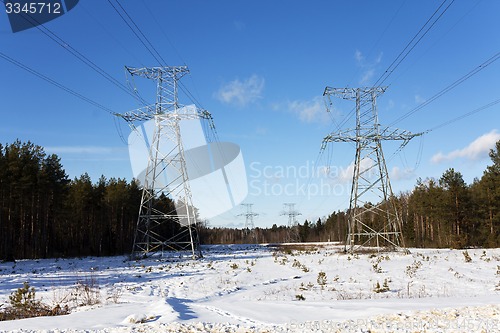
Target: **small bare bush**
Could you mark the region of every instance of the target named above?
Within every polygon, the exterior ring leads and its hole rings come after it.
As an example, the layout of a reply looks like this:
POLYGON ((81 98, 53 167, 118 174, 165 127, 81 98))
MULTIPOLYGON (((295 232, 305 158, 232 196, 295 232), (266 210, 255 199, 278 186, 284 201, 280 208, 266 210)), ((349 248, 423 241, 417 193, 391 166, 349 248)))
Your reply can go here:
POLYGON ((78 306, 95 305, 101 303, 100 288, 96 277, 94 273, 90 273, 92 274, 87 275, 82 279, 77 282, 75 287, 74 294, 75 300, 78 306))
POLYGON ((109 290, 108 289, 106 300, 109 300, 116 304, 118 304, 120 299, 123 294, 123 289, 121 288, 113 288, 109 290))
POLYGON ((317 280, 318 285, 322 286, 326 285, 327 281, 327 277, 325 272, 321 271, 318 273, 317 280))

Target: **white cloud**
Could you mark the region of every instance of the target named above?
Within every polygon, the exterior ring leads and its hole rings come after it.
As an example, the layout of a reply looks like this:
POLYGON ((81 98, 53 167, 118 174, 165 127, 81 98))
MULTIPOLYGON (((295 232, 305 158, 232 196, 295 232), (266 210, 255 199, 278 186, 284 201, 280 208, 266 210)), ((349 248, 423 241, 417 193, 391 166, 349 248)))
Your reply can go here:
POLYGON ((300 120, 304 122, 309 123, 317 121, 324 121, 328 119, 326 109, 323 101, 321 97, 318 96, 308 101, 293 101, 288 103, 288 108, 292 113, 297 114, 300 120))
POLYGON ((237 79, 230 82, 221 87, 214 95, 221 102, 242 107, 254 102, 261 98, 265 83, 265 79, 255 74, 245 80, 241 81, 237 79))
POLYGON ((426 99, 417 94, 416 94, 414 98, 415 99, 415 103, 417 104, 421 104, 425 102, 426 100, 426 99))
POLYGON ((368 62, 362 52, 357 49, 354 54, 354 58, 356 61, 356 65, 363 70, 360 77, 359 84, 365 85, 369 83, 374 76, 376 72, 376 67, 382 60, 383 53, 381 51, 373 62, 368 62))
POLYGON ((467 146, 461 149, 455 150, 446 154, 440 152, 434 155, 430 160, 434 163, 440 163, 446 161, 453 160, 459 158, 464 158, 470 160, 478 160, 487 157, 490 149, 492 149, 497 141, 500 140, 500 133, 497 132, 497 130, 493 130, 481 136, 476 139, 467 146))
POLYGON ((354 55, 356 62, 357 60, 358 65, 362 65, 364 61, 365 58, 364 57, 362 53, 360 52, 362 51, 356 50, 354 55))
MULTIPOLYGON (((354 162, 352 162, 347 168, 340 170, 339 174, 338 175, 338 179, 340 183, 347 183, 352 182, 352 180, 354 172, 354 162)), ((371 159, 367 158, 365 158, 361 160, 360 167, 360 172, 362 172, 370 169, 374 166, 375 162, 371 159)), ((364 175, 365 180, 366 179, 370 178, 371 174, 371 171, 369 171, 368 175, 364 175)))
POLYGON ((368 69, 370 70, 366 70, 363 74, 362 77, 359 82, 364 85, 368 83, 373 77, 375 73, 375 70, 373 69, 368 69))
POLYGON ((393 167, 390 173, 390 176, 391 180, 399 181, 400 180, 405 180, 414 178, 415 174, 413 169, 402 169, 396 166, 394 167, 393 167))

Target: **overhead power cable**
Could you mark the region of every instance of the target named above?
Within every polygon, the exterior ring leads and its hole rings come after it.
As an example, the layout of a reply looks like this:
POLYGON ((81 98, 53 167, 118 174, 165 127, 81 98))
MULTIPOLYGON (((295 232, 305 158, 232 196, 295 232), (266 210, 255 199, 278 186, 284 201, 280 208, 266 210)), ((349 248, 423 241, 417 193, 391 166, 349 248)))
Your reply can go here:
MULTIPOLYGON (((413 50, 418 44, 441 18, 454 2, 453 0, 440 12, 441 9, 445 4, 448 0, 443 0, 442 2, 434 12, 425 23, 407 44, 399 54, 393 61, 385 71, 377 80, 373 86, 376 87, 380 87, 394 72, 397 68, 407 57, 413 50)), ((339 130, 354 116, 355 112, 355 108, 353 108, 344 118, 339 124, 337 130, 339 130)), ((366 103, 361 105, 361 107, 365 107, 366 103)))
POLYGON ((164 59, 163 59, 159 53, 149 40, 123 7, 117 0, 115 0, 116 4, 120 7, 121 11, 125 14, 128 19, 128 21, 118 9, 112 2, 111 0, 108 0, 108 3, 112 6, 115 11, 122 19, 125 23, 130 29, 141 43, 155 59, 159 64, 165 63, 164 59), (132 24, 135 28, 135 29, 130 25, 132 24))
POLYGON ((489 108, 500 103, 500 99, 496 100, 491 102, 483 106, 471 111, 464 114, 458 117, 449 120, 445 122, 431 128, 424 132, 427 133, 446 126, 472 115, 489 108))
POLYGON ((420 110, 440 97, 456 87, 470 78, 493 63, 500 58, 500 51, 478 66, 442 90, 427 100, 416 107, 395 120, 388 126, 391 126, 404 120, 413 114, 420 110))
MULTIPOLYGON (((67 51, 75 57, 107 80, 118 88, 131 96, 135 99, 137 99, 136 95, 129 91, 125 85, 116 79, 104 70, 83 54, 70 45, 70 44, 61 38, 56 34, 47 28, 34 18, 28 14, 21 12, 19 15, 25 20, 31 24, 40 31, 61 47, 67 51)), ((140 102, 144 105, 146 105, 146 101, 142 100, 140 102)), ((1 2, 5 4, 5 0, 0 0, 1 2)))
POLYGON ((91 99, 77 92, 37 71, 10 57, 0 51, 0 57, 20 68, 30 73, 51 84, 63 90, 84 101, 94 106, 107 112, 112 115, 117 115, 114 111, 91 99))
MULTIPOLYGON (((129 14, 125 8, 120 4, 118 0, 114 0, 117 6, 113 5, 112 0, 107 0, 108 2, 137 38, 145 48, 158 63, 161 66, 168 66, 168 64, 158 51, 129 14)), ((182 82, 179 82, 179 87, 182 92, 193 102, 203 108, 201 104, 191 92, 186 87, 182 82)))
POLYGON ((145 9, 146 9, 149 14, 157 26, 158 26, 159 30, 162 34, 170 46, 181 60, 183 64, 187 66, 186 62, 181 55, 173 43, 170 39, 160 23, 156 17, 155 13, 151 10, 147 3, 147 0, 141 0, 145 9))
POLYGON ((377 80, 373 86, 381 86, 387 79, 406 58, 411 52, 433 27, 450 7, 454 2, 454 0, 451 1, 437 17, 433 22, 433 19, 448 0, 444 0, 413 38, 409 41, 405 47, 400 53, 394 60, 386 70, 377 80))

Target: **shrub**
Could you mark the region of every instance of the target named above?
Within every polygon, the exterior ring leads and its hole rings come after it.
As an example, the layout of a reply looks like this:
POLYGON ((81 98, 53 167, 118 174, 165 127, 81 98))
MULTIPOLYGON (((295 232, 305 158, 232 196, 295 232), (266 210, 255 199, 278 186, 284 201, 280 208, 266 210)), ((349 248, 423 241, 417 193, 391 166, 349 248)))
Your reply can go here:
POLYGON ((466 263, 472 262, 472 259, 468 253, 468 252, 466 249, 464 252, 463 250, 464 259, 466 263))
POLYGON ((385 279, 383 284, 381 287, 380 284, 377 280, 377 282, 373 290, 376 293, 382 293, 386 292, 390 290, 387 279, 385 279))
POLYGON ((378 263, 374 263, 372 266, 374 272, 378 273, 382 273, 383 272, 381 267, 380 267, 378 263))
POLYGON ((75 292, 74 296, 78 306, 94 305, 101 303, 100 288, 97 279, 94 274, 91 273, 90 275, 86 276, 81 280, 78 281, 75 287, 75 292))
POLYGON ((69 312, 68 307, 61 308, 58 304, 53 308, 51 308, 47 305, 36 299, 36 295, 35 288, 30 286, 28 282, 24 282, 22 288, 19 288, 9 296, 9 303, 11 304, 0 313, 0 321, 20 319, 43 316, 53 316, 66 314, 69 312))
POLYGON ((326 285, 327 281, 327 277, 325 272, 321 271, 318 273, 317 280, 318 285, 322 286, 326 285))
POLYGON ((417 271, 422 265, 421 261, 415 260, 412 265, 406 267, 406 271, 405 272, 408 277, 412 278, 416 276, 417 271))

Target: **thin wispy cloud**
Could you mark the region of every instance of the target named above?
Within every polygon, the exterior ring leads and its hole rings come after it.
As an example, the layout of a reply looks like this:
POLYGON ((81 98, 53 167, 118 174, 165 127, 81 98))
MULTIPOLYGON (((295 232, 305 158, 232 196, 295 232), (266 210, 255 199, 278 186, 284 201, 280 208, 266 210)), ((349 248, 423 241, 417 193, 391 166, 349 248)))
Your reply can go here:
POLYGON ((360 84, 366 84, 371 81, 375 73, 375 70, 373 69, 369 69, 364 72, 362 78, 360 80, 360 84))
POLYGON ((415 177, 415 173, 414 169, 407 168, 403 169, 399 167, 395 166, 396 167, 393 167, 390 173, 390 175, 391 179, 396 181, 403 180, 413 179, 415 177))
POLYGON ((255 102, 260 99, 261 99, 265 84, 265 79, 262 77, 255 74, 244 80, 236 79, 222 86, 213 96, 222 103, 243 107, 255 102))
POLYGON ((291 112, 297 115, 299 119, 303 122, 307 123, 318 122, 322 122, 328 120, 326 109, 322 97, 317 96, 309 100, 299 100, 288 102, 287 108, 291 112))
POLYGON ((448 153, 444 153, 440 152, 434 155, 430 160, 434 163, 439 163, 453 160, 461 158, 473 161, 482 159, 488 157, 489 150, 494 147, 496 142, 500 140, 500 132, 499 134, 496 129, 479 137, 462 149, 458 149, 448 153))
POLYGON ((362 51, 356 50, 354 55, 355 59, 359 66, 360 65, 364 62, 365 59, 362 53, 360 52, 362 51))
POLYGON ((237 31, 241 31, 245 29, 246 25, 243 21, 238 20, 234 20, 236 21, 233 21, 233 24, 235 28, 237 31))
MULTIPOLYGON (((347 183, 352 182, 354 171, 354 162, 351 163, 351 164, 347 166, 347 168, 341 170, 338 175, 338 181, 341 183, 347 183)), ((360 172, 363 172, 367 170, 372 168, 374 164, 374 160, 365 158, 361 160, 360 165, 360 172)), ((367 175, 365 175, 365 177, 370 177, 367 175)))
POLYGON ((358 84, 366 85, 372 80, 376 73, 376 68, 382 60, 383 53, 379 53, 376 58, 372 61, 366 60, 366 56, 359 50, 356 50, 354 54, 354 58, 358 67, 362 70, 360 79, 358 84))
POLYGON ((426 99, 422 97, 418 94, 417 93, 414 97, 416 105, 417 104, 421 104, 425 102, 426 100, 426 99))

